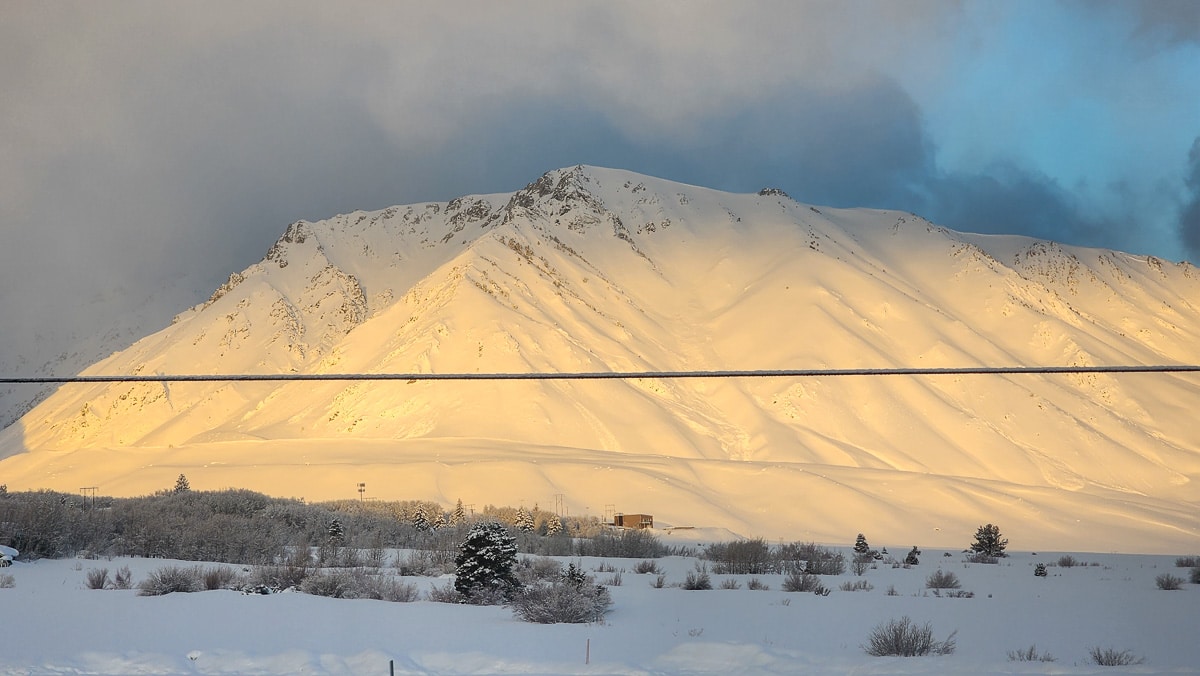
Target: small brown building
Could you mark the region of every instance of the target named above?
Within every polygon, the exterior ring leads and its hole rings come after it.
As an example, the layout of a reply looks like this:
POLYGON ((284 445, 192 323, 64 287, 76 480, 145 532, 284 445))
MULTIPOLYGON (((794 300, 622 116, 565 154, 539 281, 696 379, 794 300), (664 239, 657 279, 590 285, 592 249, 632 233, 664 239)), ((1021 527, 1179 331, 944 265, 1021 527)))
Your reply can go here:
POLYGON ((653 519, 652 515, 644 514, 615 514, 613 525, 616 527, 636 529, 642 529, 653 528, 653 519))

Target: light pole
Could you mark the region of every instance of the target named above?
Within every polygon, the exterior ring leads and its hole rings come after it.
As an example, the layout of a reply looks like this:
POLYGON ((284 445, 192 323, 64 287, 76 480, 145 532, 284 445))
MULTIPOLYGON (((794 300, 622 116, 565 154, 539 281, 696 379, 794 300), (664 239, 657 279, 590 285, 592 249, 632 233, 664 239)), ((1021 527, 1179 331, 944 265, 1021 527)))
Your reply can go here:
POLYGON ((361 482, 357 484, 357 489, 360 494, 360 502, 364 501, 365 483, 361 482))

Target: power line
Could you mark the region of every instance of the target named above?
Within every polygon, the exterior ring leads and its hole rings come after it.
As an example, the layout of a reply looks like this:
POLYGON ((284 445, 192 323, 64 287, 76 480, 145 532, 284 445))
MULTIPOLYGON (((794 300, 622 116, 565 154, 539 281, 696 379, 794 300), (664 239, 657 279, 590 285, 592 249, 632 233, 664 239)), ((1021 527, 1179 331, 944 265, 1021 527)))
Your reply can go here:
POLYGON ((143 383, 194 382, 379 381, 467 381, 679 379, 784 378, 875 376, 1015 375, 1161 373, 1200 373, 1200 365, 1116 365, 1112 366, 1012 366, 990 367, 898 368, 808 369, 677 371, 539 372, 519 373, 433 373, 231 374, 81 375, 65 377, 0 377, 0 384, 143 383))

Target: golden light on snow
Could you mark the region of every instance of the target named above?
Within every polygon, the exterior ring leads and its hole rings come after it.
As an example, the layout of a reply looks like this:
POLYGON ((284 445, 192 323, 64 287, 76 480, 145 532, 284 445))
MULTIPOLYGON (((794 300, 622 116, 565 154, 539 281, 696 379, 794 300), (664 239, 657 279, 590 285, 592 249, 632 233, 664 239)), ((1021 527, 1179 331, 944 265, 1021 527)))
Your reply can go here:
MULTIPOLYGON (((867 527, 901 543, 955 546, 979 523, 998 522, 1029 548, 1057 546, 1148 551, 1172 550, 1200 535, 1200 431, 1192 422, 1200 375, 1089 374, 856 378, 506 382, 369 382, 116 384, 64 386, 0 438, 0 474, 11 488, 99 486, 103 494, 142 494, 168 487, 184 471, 195 488, 241 487, 312 500, 353 497, 363 481, 373 497, 502 504, 547 503, 561 493, 574 511, 613 503, 619 511, 653 513, 658 524, 716 526, 736 533, 840 541, 867 527)), ((516 195, 475 196, 293 225, 263 261, 233 277, 208 303, 183 313, 175 324, 92 367, 88 373, 448 373, 1200 363, 1199 276, 1188 265, 1170 266, 1115 252, 1079 249, 1021 238, 956 234, 901 212, 812 208, 779 195, 732 195, 604 168, 556 172, 516 195)))

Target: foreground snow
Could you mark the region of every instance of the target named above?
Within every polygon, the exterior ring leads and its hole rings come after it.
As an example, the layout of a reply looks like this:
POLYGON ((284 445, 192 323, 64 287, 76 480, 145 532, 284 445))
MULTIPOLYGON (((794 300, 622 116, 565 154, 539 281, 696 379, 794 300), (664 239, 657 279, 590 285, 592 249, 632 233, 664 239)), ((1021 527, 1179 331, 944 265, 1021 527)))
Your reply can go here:
MULTIPOLYGON (((633 574, 634 560, 603 560, 623 572, 623 585, 611 588, 615 608, 603 625, 533 625, 517 621, 506 608, 331 599, 294 593, 258 596, 222 591, 140 598, 135 591, 87 590, 84 577, 91 568, 130 566, 135 582, 172 561, 138 559, 37 561, 4 569, 16 579, 14 588, 0 589, 0 606, 7 623, 0 635, 0 674, 387 674, 390 660, 398 673, 642 674, 795 673, 939 674, 944 673, 1194 673, 1200 657, 1195 631, 1196 584, 1174 592, 1157 590, 1154 577, 1168 572, 1186 579, 1188 570, 1173 567, 1174 557, 1104 554, 1074 556, 1093 565, 1071 568, 1051 567, 1047 579, 1033 576, 1034 562, 1057 562, 1058 554, 1017 553, 997 565, 963 564, 960 554, 925 549, 921 565, 908 570, 881 566, 859 579, 851 574, 821 578, 833 591, 828 597, 782 592, 780 575, 759 575, 770 591, 746 590, 747 576, 712 575, 715 588, 729 576, 741 580, 741 589, 701 591, 651 587, 654 576, 633 574), (877 623, 906 615, 931 625, 939 641, 957 629, 957 653, 945 657, 877 658, 865 655, 860 646, 877 623), (940 598, 924 594, 925 578, 939 566, 957 575, 974 598, 940 598), (1090 647, 1127 649, 1146 660, 1142 665, 1110 669, 1084 663, 1090 647), (1032 645, 1057 657, 1057 662, 1011 663, 1007 654, 1032 645), (840 583, 865 578, 874 590, 843 593, 840 583)), ((658 561, 670 584, 681 582, 696 560, 672 556, 658 561)), ((424 590, 448 580, 409 578, 424 590)), ((592 570, 603 561, 584 558, 582 564, 592 570)))

